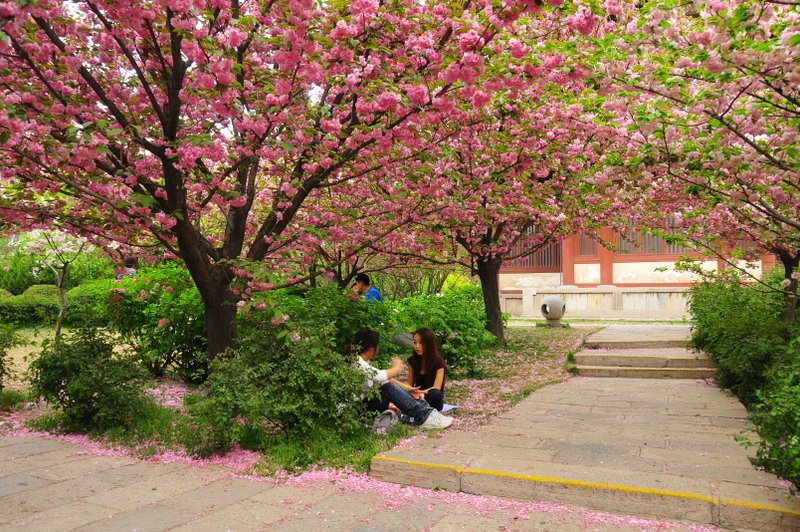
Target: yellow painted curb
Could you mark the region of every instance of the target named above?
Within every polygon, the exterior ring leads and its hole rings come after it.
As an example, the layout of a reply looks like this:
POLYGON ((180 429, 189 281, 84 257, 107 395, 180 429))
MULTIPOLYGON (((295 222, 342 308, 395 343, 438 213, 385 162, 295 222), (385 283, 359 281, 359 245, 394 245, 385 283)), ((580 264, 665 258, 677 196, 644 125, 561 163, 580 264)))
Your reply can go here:
POLYGON ((800 511, 767 504, 730 499, 726 499, 689 493, 652 488, 644 488, 629 486, 559 478, 527 475, 480 469, 463 468, 451 465, 428 463, 389 457, 381 455, 377 455, 372 459, 400 463, 430 469, 441 469, 450 470, 460 474, 464 473, 485 476, 490 476, 500 478, 510 478, 535 482, 558 484, 566 486, 609 490, 630 493, 665 496, 689 500, 697 500, 717 504, 723 504, 742 507, 750 509, 772 511, 794 516, 800 516, 800 511))

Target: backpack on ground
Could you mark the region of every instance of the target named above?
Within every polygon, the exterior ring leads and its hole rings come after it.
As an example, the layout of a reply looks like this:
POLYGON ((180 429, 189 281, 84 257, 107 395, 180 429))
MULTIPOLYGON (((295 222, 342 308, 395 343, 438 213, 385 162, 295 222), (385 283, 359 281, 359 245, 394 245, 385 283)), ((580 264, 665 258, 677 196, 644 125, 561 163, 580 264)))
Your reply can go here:
POLYGON ((398 423, 398 415, 392 409, 388 409, 383 412, 373 421, 372 428, 372 432, 378 434, 385 434, 389 428, 398 423))

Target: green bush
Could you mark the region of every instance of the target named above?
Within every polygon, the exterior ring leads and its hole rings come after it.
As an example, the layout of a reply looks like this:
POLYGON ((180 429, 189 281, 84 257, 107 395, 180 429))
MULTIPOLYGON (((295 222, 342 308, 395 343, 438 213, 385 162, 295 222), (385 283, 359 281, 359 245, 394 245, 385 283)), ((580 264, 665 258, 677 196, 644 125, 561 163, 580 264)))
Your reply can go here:
POLYGON ((109 324, 109 293, 114 284, 114 279, 101 280, 89 281, 68 290, 65 295, 66 308, 65 323, 71 325, 80 326, 85 325, 103 327, 109 324))
POLYGON ((793 482, 795 486, 800 487, 800 336, 796 335, 786 352, 768 371, 769 379, 765 388, 757 392, 757 401, 750 413, 750 419, 756 427, 759 437, 757 456, 760 464, 785 479, 793 482))
POLYGON ((454 375, 475 376, 478 371, 478 362, 483 352, 496 343, 496 337, 486 330, 486 315, 480 286, 468 286, 448 291, 443 294, 415 296, 392 304, 392 312, 386 312, 390 319, 398 324, 397 328, 412 331, 421 327, 426 327, 435 331, 440 350, 446 361, 449 374, 454 375))
POLYGON ((12 375, 8 358, 8 350, 19 345, 22 345, 22 340, 14 331, 13 327, 6 325, 0 325, 0 391, 2 391, 4 387, 3 381, 12 375))
POLYGON ((7 290, 5 289, 0 288, 0 299, 6 299, 14 296, 13 295, 13 294, 7 290))
POLYGON ((0 298, 0 323, 12 324, 19 327, 24 326, 34 326, 51 324, 55 323, 59 310, 59 304, 57 296, 55 299, 49 297, 37 295, 32 296, 28 295, 19 295, 8 298, 0 298))
POLYGON ((131 345, 138 359, 153 376, 162 376, 168 371, 173 371, 183 380, 192 382, 201 381, 205 378, 208 368, 206 330, 202 300, 186 269, 176 264, 167 263, 154 268, 141 269, 134 277, 124 277, 110 288, 108 311, 112 327, 120 333, 125 343, 131 345))
POLYGON ((52 284, 34 284, 25 289, 22 295, 33 297, 49 298, 58 301, 59 295, 58 287, 52 284))
POLYGON ((256 312, 252 319, 257 321, 260 316, 262 323, 271 319, 282 320, 285 314, 290 324, 307 328, 323 326, 329 327, 337 350, 345 351, 356 331, 366 327, 385 332, 386 328, 386 320, 382 320, 388 309, 387 305, 377 302, 366 302, 351 294, 344 294, 332 284, 325 287, 313 289, 300 294, 283 291, 271 295, 271 302, 276 309, 272 313, 256 312))
MULTIPOLYGON (((48 272, 36 268, 37 260, 35 256, 25 253, 18 249, 9 248, 7 243, 3 242, 0 246, 0 287, 15 294, 21 294, 28 286, 46 280, 37 281, 37 277, 33 273, 35 270, 43 276, 46 276, 51 271, 47 268, 48 272)), ((54 276, 50 275, 48 279, 54 280, 54 276)))
POLYGON ((146 372, 129 356, 115 354, 115 345, 108 334, 93 328, 82 328, 56 342, 47 340, 43 343, 41 353, 30 363, 29 374, 33 394, 44 398, 60 410, 62 428, 69 431, 86 432, 101 432, 114 427, 130 426, 136 416, 151 404, 153 400, 144 393, 146 372))
POLYGON ((344 357, 337 349, 332 326, 309 329, 289 329, 268 324, 251 327, 249 323, 242 323, 239 349, 218 357, 213 362, 209 378, 204 385, 204 393, 187 398, 187 416, 182 429, 187 448, 191 453, 202 456, 226 451, 234 442, 249 448, 261 448, 278 435, 302 437, 316 430, 344 433, 363 426, 358 398, 362 391, 363 375, 349 357, 344 357))
POLYGON ((785 345, 788 337, 788 328, 779 320, 783 303, 780 293, 759 291, 732 280, 723 280, 706 283, 693 288, 690 293, 689 306, 693 319, 692 345, 708 353, 716 368, 716 377, 720 385, 731 390, 747 407, 756 399, 756 392, 765 383, 765 371, 785 345))

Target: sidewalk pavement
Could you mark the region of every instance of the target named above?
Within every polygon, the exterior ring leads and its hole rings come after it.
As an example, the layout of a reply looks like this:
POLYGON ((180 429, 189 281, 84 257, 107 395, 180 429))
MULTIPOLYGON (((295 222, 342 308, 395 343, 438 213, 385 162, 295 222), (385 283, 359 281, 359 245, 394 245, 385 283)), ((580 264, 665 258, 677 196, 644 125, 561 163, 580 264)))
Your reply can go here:
MULTIPOLYGON (((474 434, 444 431, 439 438, 422 441, 412 449, 394 449, 373 458, 371 475, 382 480, 460 492, 572 504, 604 511, 714 525, 731 529, 776 530, 800 530, 800 501, 790 494, 787 483, 753 467, 748 458, 755 453, 739 445, 734 438, 748 426, 745 409, 736 398, 703 380, 673 379, 577 378, 539 390, 474 434)), ((688 326, 611 325, 586 342, 614 340, 624 344, 636 338, 655 346, 660 339, 666 346, 688 336, 688 326)))
POLYGON ((198 467, 182 463, 159 464, 118 456, 97 456, 82 446, 36 436, 5 436, 0 437, 0 530, 55 531, 69 530, 104 531, 343 531, 369 532, 388 531, 514 531, 519 530, 598 531, 691 530, 685 526, 606 514, 550 503, 527 503, 514 500, 405 487, 376 481, 365 475, 314 472, 287 482, 244 477, 221 466, 198 467))

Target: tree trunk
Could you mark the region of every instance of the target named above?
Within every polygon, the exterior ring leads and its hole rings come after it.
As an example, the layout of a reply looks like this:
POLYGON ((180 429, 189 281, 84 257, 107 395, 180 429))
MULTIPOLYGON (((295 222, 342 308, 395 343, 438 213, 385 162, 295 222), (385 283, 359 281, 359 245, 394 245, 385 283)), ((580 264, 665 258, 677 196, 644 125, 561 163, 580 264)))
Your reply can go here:
POLYGON ((498 280, 502 259, 498 257, 492 257, 488 259, 477 259, 477 265, 478 275, 480 280, 487 319, 487 329, 497 337, 499 343, 505 343, 502 315, 500 304, 498 280))
POLYGON ((794 324, 796 317, 796 313, 798 298, 798 280, 792 276, 794 275, 800 265, 800 253, 796 253, 792 255, 787 252, 780 252, 778 255, 784 267, 784 279, 789 283, 784 289, 784 306, 782 314, 782 321, 788 325, 794 324))
MULTIPOLYGON (((236 345, 236 324, 237 308, 235 302, 230 298, 211 298, 203 297, 207 335, 209 361, 213 360, 216 356, 222 353, 229 348, 234 348, 236 345)), ((227 285, 224 290, 229 291, 227 285)))
POLYGON ((231 280, 235 275, 222 265, 212 263, 197 246, 193 247, 184 244, 183 249, 190 250, 182 257, 203 301, 205 318, 209 362, 229 348, 236 347, 236 325, 237 313, 236 298, 231 290, 231 280))
POLYGON ((60 339, 64 317, 66 312, 65 293, 66 272, 68 264, 63 266, 63 268, 56 269, 56 277, 59 296, 59 310, 55 326, 55 342, 58 343, 60 339))

